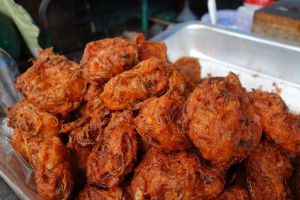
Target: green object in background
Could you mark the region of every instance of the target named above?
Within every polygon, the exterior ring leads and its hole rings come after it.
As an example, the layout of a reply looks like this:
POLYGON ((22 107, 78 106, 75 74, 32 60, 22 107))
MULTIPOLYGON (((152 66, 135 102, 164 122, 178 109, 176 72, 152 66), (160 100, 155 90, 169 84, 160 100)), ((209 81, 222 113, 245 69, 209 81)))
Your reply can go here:
POLYGON ((0 13, 0 48, 2 48, 11 55, 14 59, 14 60, 18 61, 20 57, 20 52, 21 50, 19 33, 12 20, 9 18, 0 13))
POLYGON ((148 28, 148 0, 141 0, 142 13, 141 13, 142 15, 141 20, 142 32, 146 32, 148 28))
MULTIPOLYGON (((14 0, 0 0, 0 13, 1 13, 8 17, 12 19, 23 37, 28 47, 33 55, 36 56, 41 49, 41 48, 38 43, 39 28, 34 24, 32 19, 28 12, 21 6, 15 3, 14 0)), ((2 33, 2 28, 1 31, 2 33)))

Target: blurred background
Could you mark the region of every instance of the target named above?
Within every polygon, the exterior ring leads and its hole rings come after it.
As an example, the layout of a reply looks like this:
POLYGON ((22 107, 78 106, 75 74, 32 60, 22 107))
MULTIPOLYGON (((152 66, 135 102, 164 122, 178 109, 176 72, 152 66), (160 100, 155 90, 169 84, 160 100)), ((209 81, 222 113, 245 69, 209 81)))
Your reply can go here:
MULTIPOLYGON (((170 25, 176 23, 178 15, 183 11, 185 4, 185 0, 129 0, 125 1, 119 0, 43 0, 15 0, 15 2, 23 7, 30 15, 36 25, 40 28, 39 43, 42 48, 53 46, 56 52, 64 54, 68 57, 78 61, 86 43, 90 41, 107 37, 130 35, 135 32, 143 32, 149 38, 164 30, 170 25)), ((3 48, 15 59, 18 64, 20 72, 26 71, 30 64, 28 61, 32 55, 25 43, 18 30, 10 19, 0 15, 0 25, 1 29, 12 29, 11 33, 3 32, 0 33, 0 41, 7 40, 7 44, 3 48)), ((188 0, 189 8, 198 21, 207 11, 207 0, 188 0)), ((217 5, 218 9, 235 9, 243 4, 243 0, 218 0, 217 5)))

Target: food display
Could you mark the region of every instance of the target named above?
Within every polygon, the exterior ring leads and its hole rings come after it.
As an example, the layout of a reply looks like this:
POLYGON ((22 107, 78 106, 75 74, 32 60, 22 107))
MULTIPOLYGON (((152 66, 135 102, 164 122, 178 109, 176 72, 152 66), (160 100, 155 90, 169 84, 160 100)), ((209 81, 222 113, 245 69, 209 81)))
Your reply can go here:
POLYGON ((9 127, 13 128, 11 143, 14 148, 34 169, 34 178, 38 194, 44 199, 113 200, 155 200, 159 199, 172 200, 178 199, 217 200, 243 200, 278 199, 287 200, 299 197, 300 116, 290 112, 284 102, 278 94, 258 90, 246 91, 240 81, 238 75, 230 72, 224 77, 201 77, 201 67, 198 60, 192 57, 182 57, 173 63, 168 60, 166 45, 162 42, 146 41, 142 34, 137 34, 134 39, 112 38, 87 43, 80 65, 60 55, 55 54, 51 48, 41 51, 31 67, 16 80, 16 87, 22 95, 21 101, 7 109, 9 127))

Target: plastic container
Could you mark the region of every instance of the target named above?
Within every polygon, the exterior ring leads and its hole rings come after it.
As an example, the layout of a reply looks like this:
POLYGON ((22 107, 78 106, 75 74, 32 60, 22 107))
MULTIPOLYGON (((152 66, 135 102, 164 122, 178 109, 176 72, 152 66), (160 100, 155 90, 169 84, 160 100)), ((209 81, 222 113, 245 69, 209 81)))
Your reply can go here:
POLYGON ((0 101, 1 107, 7 107, 13 104, 18 101, 19 97, 19 95, 14 86, 14 82, 15 78, 19 75, 19 71, 18 70, 17 65, 13 59, 2 49, 0 47, 0 101))
MULTIPOLYGON (((237 22, 236 18, 237 12, 236 10, 227 10, 223 9, 225 10, 218 10, 216 14, 217 19, 216 21, 216 25, 220 26, 224 28, 228 28, 235 29, 237 28, 237 22)), ((208 13, 204 15, 203 15, 201 19, 202 22, 206 24, 212 24, 211 21, 209 14, 208 13)))

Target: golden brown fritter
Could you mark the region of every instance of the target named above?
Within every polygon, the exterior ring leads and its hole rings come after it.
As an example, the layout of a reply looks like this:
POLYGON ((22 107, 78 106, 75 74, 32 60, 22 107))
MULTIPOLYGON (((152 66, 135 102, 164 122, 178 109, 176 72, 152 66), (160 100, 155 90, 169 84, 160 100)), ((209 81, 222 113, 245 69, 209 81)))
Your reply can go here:
POLYGON ((23 137, 30 138, 35 137, 41 140, 55 136, 58 136, 59 132, 59 122, 57 118, 53 115, 49 113, 43 111, 25 100, 23 100, 15 104, 11 107, 7 109, 7 112, 9 120, 8 125, 16 130, 22 132, 23 137))
POLYGON ((153 97, 145 101, 141 107, 138 115, 134 120, 136 129, 143 139, 148 143, 155 146, 165 150, 169 152, 183 150, 187 149, 191 147, 191 143, 189 139, 187 134, 184 129, 183 124, 181 117, 183 108, 185 103, 185 99, 181 96, 175 92, 171 93, 168 93, 160 97, 153 97))
POLYGON ((39 108, 49 113, 65 115, 79 106, 82 98, 82 94, 85 85, 80 73, 79 65, 73 62, 68 60, 64 57, 53 53, 52 49, 46 49, 39 54, 37 60, 33 61, 33 66, 16 79, 16 88, 26 97, 28 101, 32 103, 39 108))
POLYGON ((139 61, 143 61, 153 57, 160 59, 164 61, 168 61, 167 52, 167 47, 165 43, 164 42, 146 41, 143 35, 143 34, 140 33, 135 36, 134 40, 138 46, 138 55, 139 61))
POLYGON ((249 99, 245 90, 242 86, 238 78, 235 74, 231 73, 225 77, 219 77, 209 78, 205 80, 192 92, 187 101, 185 112, 185 116, 187 127, 187 131, 194 144, 200 151, 204 159, 209 161, 218 168, 226 170, 230 165, 243 159, 253 151, 260 141, 261 131, 260 119, 254 112, 254 107, 250 104, 249 99))
POLYGON ((111 39, 106 39, 92 42, 87 44, 81 63, 83 68, 83 76, 87 81, 96 83, 100 83, 105 82, 116 75, 135 66, 138 61, 138 49, 136 44, 125 40, 121 38, 109 38, 111 39))
POLYGON ((84 48, 84 53, 81 60, 81 64, 83 64, 96 57, 100 50, 107 49, 114 46, 127 44, 128 42, 128 41, 122 38, 118 37, 115 38, 110 38, 94 41, 87 43, 85 49, 84 48))
POLYGON ((76 199, 79 200, 125 200, 123 193, 121 189, 117 187, 109 189, 110 190, 99 189, 99 188, 87 185, 84 188, 79 194, 76 199))
POLYGON ((73 185, 73 180, 71 162, 70 163, 71 158, 69 153, 65 146, 61 142, 58 137, 54 137, 44 141, 39 144, 39 149, 37 155, 38 160, 35 169, 35 180, 37 187, 38 194, 45 199, 69 199, 72 191, 73 185))
POLYGON ((91 154, 89 155, 87 163, 87 180, 89 184, 97 185, 106 188, 106 187, 111 188, 117 186, 132 169, 136 158, 137 152, 137 142, 134 130, 133 124, 133 120, 130 112, 126 111, 122 112, 116 112, 112 114, 111 120, 107 126, 104 131, 104 135, 101 137, 99 142, 94 146, 91 154))
POLYGON ((152 58, 139 63, 134 69, 130 70, 118 75, 105 84, 101 97, 105 106, 111 110, 122 110, 134 106, 140 101, 142 101, 151 96, 156 95, 162 94, 167 91, 168 88, 169 78, 172 74, 172 66, 169 64, 161 60, 154 58, 152 58))
POLYGON ((289 180, 291 176, 292 172, 292 166, 288 158, 283 155, 280 151, 271 144, 265 141, 263 141, 258 147, 255 152, 251 154, 246 160, 247 181, 250 195, 252 200, 262 200, 262 196, 264 200, 272 200, 276 199, 285 200, 291 199, 291 192, 289 186, 289 180))
POLYGON ((216 200, 250 200, 250 197, 248 191, 238 185, 235 185, 229 188, 230 189, 225 189, 223 192, 216 200))
POLYGON ((83 95, 83 99, 86 103, 87 102, 92 99, 97 98, 99 98, 99 95, 102 93, 103 89, 103 84, 98 84, 92 83, 87 86, 87 89, 83 95))
POLYGON ((11 137, 11 144, 14 148, 24 159, 28 161, 29 157, 28 156, 28 152, 26 140, 22 134, 18 129, 14 129, 13 133, 11 137))
POLYGON ((197 58, 189 57, 185 56, 176 60, 174 64, 175 69, 179 71, 183 76, 186 83, 187 92, 188 94, 192 92, 196 86, 200 83, 201 75, 201 67, 199 63, 197 58))
POLYGON ((278 145, 284 150, 291 154, 300 154, 300 117, 295 115, 289 114, 286 106, 284 102, 278 94, 259 91, 255 91, 248 94, 251 96, 252 102, 261 118, 262 127, 265 133, 270 140, 274 142, 278 145))
POLYGON ((213 199, 219 195, 223 189, 224 183, 222 176, 217 174, 212 170, 207 168, 204 164, 200 162, 196 154, 192 153, 182 152, 174 154, 165 154, 155 149, 149 150, 144 158, 134 170, 134 176, 129 187, 129 193, 134 200, 162 199, 167 200, 180 199, 184 200, 195 199, 202 199, 204 200, 213 199))

